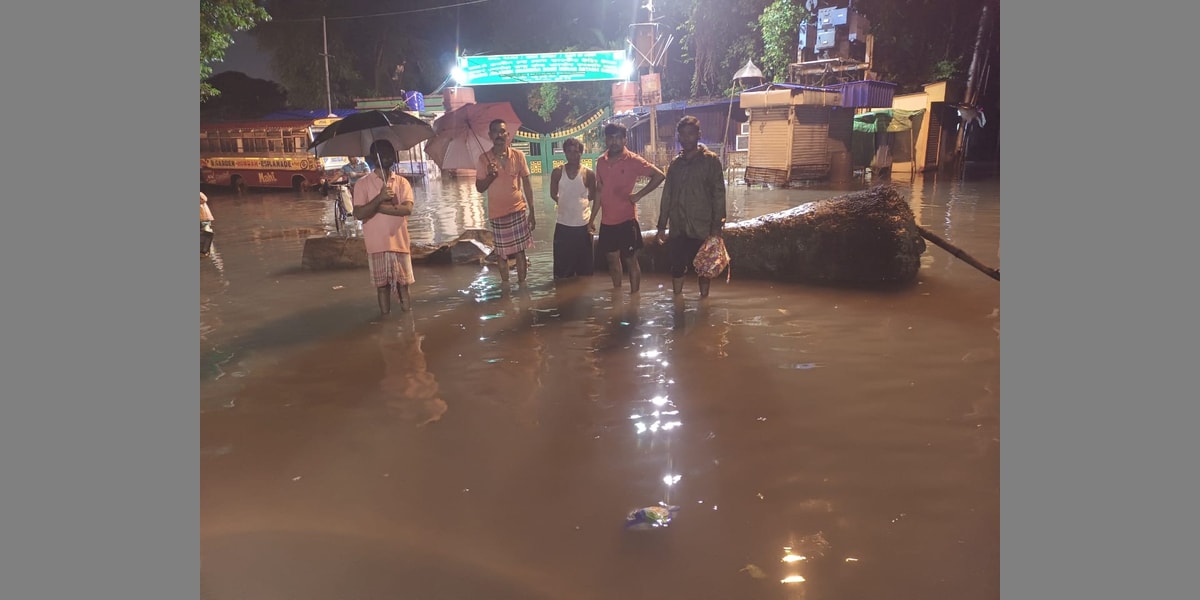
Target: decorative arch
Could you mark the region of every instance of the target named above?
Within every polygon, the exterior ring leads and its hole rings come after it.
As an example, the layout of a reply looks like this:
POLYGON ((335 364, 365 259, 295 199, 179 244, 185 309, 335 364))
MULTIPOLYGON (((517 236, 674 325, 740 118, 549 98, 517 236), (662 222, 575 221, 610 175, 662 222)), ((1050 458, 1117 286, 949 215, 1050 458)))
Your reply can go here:
POLYGON ((578 123, 547 134, 540 134, 521 128, 513 137, 513 145, 526 153, 531 175, 547 175, 556 167, 566 163, 565 157, 561 149, 562 142, 571 137, 578 137, 584 142, 585 150, 580 162, 583 166, 594 169, 596 159, 605 151, 600 126, 611 114, 611 107, 602 107, 578 123))

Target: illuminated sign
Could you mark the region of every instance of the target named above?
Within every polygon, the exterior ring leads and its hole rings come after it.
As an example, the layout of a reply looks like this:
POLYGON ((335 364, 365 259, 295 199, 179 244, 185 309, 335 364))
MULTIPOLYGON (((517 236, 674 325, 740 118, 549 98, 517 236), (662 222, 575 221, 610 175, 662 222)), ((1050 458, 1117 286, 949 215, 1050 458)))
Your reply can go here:
MULTIPOLYGON (((260 169, 297 170, 306 171, 319 167, 314 159, 308 158, 300 159, 280 158, 244 157, 213 157, 201 159, 201 167, 212 169, 260 169)), ((341 162, 348 162, 345 158, 341 158, 341 162)))
POLYGON ((627 79, 632 72, 632 66, 627 61, 623 50, 479 56, 459 57, 454 77, 460 84, 474 86, 508 84, 619 80, 627 79))

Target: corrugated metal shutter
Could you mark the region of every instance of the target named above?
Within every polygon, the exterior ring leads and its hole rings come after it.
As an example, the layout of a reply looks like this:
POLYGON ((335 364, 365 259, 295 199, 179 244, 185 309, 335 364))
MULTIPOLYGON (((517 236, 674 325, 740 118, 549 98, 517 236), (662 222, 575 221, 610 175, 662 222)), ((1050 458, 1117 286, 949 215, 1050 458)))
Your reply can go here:
POLYGON ((748 161, 750 166, 787 170, 789 163, 789 148, 791 144, 791 124, 789 120, 790 106, 751 109, 748 161))
POLYGON ((924 165, 921 167, 925 169, 931 169, 937 167, 939 162, 938 158, 940 154, 942 133, 941 120, 941 107, 937 105, 942 103, 934 103, 934 109, 929 111, 930 123, 928 133, 924 165))
POLYGON ((829 124, 829 107, 799 105, 795 107, 796 120, 793 126, 793 138, 791 148, 791 178, 815 177, 824 175, 828 170, 830 162, 828 148, 829 124))

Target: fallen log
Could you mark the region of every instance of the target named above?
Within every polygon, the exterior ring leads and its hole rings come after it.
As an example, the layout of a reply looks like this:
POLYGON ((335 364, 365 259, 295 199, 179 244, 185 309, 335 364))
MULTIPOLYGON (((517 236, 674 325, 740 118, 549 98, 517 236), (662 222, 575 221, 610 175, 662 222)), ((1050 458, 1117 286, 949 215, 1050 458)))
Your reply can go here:
MULTIPOLYGON (((786 210, 727 225, 723 234, 730 257, 730 274, 735 277, 757 278, 782 281, 839 284, 886 284, 909 283, 915 280, 920 266, 920 257, 926 248, 912 211, 903 195, 893 185, 885 184, 870 189, 809 203, 786 210)), ((640 254, 641 269, 648 272, 669 272, 666 247, 654 243, 654 231, 643 233, 645 248, 640 254)), ((598 272, 607 271, 603 255, 596 259, 598 272)))

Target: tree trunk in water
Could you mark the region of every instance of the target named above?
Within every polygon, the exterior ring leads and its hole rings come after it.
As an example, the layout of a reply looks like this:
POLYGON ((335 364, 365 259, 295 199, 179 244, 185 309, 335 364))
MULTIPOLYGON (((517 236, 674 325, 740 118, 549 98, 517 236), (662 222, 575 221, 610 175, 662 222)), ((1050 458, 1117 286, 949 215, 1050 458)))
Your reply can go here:
MULTIPOLYGON (((723 234, 731 262, 728 274, 735 278, 749 278, 808 283, 871 285, 911 283, 915 280, 926 245, 908 202, 893 185, 882 185, 867 190, 806 204, 787 210, 728 225, 723 234)), ((670 267, 666 247, 656 245, 653 231, 643 234, 645 245, 640 255, 642 270, 649 272, 668 272, 670 267)), ((601 253, 597 253, 597 273, 607 272, 607 266, 601 253)))

